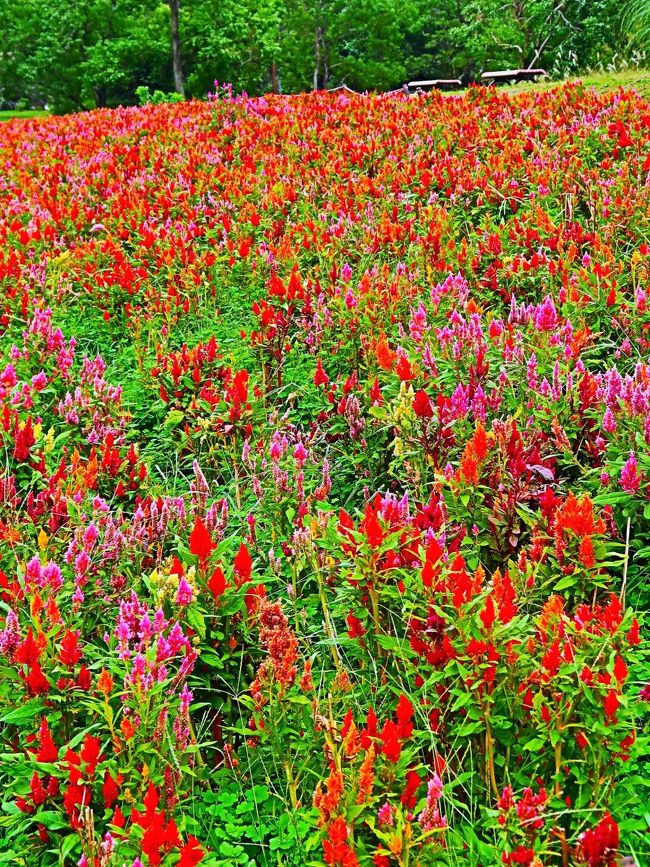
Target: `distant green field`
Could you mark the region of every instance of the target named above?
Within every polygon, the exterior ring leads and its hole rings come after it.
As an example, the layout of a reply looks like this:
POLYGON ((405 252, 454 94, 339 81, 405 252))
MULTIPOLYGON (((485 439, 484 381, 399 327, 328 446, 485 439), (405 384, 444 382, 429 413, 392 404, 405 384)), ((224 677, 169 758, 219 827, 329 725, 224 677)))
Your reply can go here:
MULTIPOLYGON (((650 70, 639 69, 617 72, 595 73, 585 73, 584 75, 570 78, 566 81, 582 81, 587 87, 593 87, 599 91, 611 90, 622 87, 635 89, 644 96, 650 96, 650 70)), ((546 80, 533 84, 524 82, 510 86, 506 89, 513 92, 524 90, 546 90, 557 86, 563 82, 546 80)))
POLYGON ((49 112, 42 110, 0 110, 0 121, 9 120, 15 118, 27 118, 48 116, 49 112))

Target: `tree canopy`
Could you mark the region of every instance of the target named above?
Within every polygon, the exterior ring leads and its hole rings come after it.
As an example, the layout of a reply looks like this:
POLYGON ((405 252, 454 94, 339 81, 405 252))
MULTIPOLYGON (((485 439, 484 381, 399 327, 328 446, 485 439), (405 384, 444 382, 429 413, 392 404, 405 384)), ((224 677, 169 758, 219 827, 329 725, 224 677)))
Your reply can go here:
POLYGON ((439 0, 435 4, 418 0, 163 0, 0 0, 3 37, 0 46, 0 104, 47 105, 57 112, 135 102, 137 87, 184 92, 191 96, 204 96, 219 80, 252 94, 274 90, 291 91, 347 85, 358 90, 396 88, 411 77, 461 77, 470 81, 487 68, 541 66, 558 75, 623 58, 634 46, 627 36, 625 16, 618 0, 439 0))

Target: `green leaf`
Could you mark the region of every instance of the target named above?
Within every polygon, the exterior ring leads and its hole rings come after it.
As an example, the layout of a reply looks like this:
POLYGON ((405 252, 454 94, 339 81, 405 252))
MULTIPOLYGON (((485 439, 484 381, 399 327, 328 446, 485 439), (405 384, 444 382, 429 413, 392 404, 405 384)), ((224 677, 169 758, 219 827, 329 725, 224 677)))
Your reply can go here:
POLYGON ((522 748, 527 751, 536 751, 542 749, 546 743, 545 739, 538 737, 534 737, 525 743, 522 748))
POLYGON ((34 815, 35 820, 49 830, 60 830, 64 828, 69 828, 69 821, 56 811, 42 811, 44 812, 39 812, 34 815))
POLYGON ((0 715, 0 721, 6 724, 17 724, 22 723, 35 717, 43 712, 43 702, 39 699, 33 699, 26 702, 18 707, 0 715))

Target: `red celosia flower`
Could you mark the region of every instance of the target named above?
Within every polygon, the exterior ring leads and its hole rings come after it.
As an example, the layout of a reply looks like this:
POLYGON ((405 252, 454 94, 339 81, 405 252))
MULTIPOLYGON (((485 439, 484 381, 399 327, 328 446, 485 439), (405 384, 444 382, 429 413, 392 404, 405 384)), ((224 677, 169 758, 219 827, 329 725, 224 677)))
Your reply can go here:
POLYGON ((173 818, 166 822, 163 811, 152 815, 147 822, 141 843, 142 851, 148 856, 149 864, 155 867, 161 863, 162 859, 161 853, 165 853, 179 844, 179 837, 176 824, 173 818))
POLYGON ((186 844, 180 848, 180 859, 177 864, 177 867, 193 867, 202 861, 205 854, 198 840, 193 836, 189 834, 186 844))
POLYGON ((336 867, 357 867, 358 860, 354 851, 346 842, 348 838, 349 834, 348 828, 344 818, 339 815, 328 827, 328 837, 323 842, 324 859, 327 864, 336 867))
POLYGON ((542 665, 548 674, 549 677, 556 675, 562 662, 560 651, 559 640, 556 639, 546 652, 542 658, 542 665))
POLYGON ((604 700, 604 707, 605 713, 608 718, 614 717, 619 706, 619 699, 616 690, 610 688, 604 700))
POLYGON ((414 378, 414 374, 408 358, 404 355, 400 355, 397 362, 396 371, 398 376, 402 382, 408 382, 414 378))
POLYGON ((401 803, 408 809, 414 809, 417 802, 416 792, 422 784, 422 780, 416 770, 408 770, 406 778, 406 785, 400 797, 401 803))
POLYGON ((361 732, 360 742, 363 749, 368 749, 372 741, 372 739, 377 737, 377 717, 373 708, 370 708, 367 715, 365 728, 361 732))
POLYGON ((635 646, 639 644, 641 640, 640 637, 640 626, 637 618, 634 618, 632 625, 630 629, 627 634, 627 639, 631 646, 635 646))
POLYGON ((403 739, 409 738, 411 736, 413 729, 412 719, 414 711, 411 703, 405 695, 401 694, 396 709, 396 716, 398 721, 400 737, 403 739))
POLYGON ((618 825, 607 811, 595 828, 589 829, 582 834, 579 841, 582 861, 592 867, 613 867, 617 862, 617 855, 619 843, 619 834, 618 825))
POLYGON ((226 587, 226 580, 223 571, 219 565, 216 566, 208 582, 208 588, 212 595, 215 602, 218 602, 226 587))
POLYGON ((99 739, 94 737, 86 733, 79 756, 81 760, 85 765, 85 774, 89 777, 93 777, 97 765, 101 757, 100 753, 101 743, 99 739))
POLYGON ((79 811, 81 807, 89 806, 91 802, 91 791, 88 786, 71 783, 67 788, 64 794, 64 807, 70 818, 72 826, 75 829, 79 827, 79 811))
POLYGON ((348 635, 351 639, 364 637, 366 631, 363 626, 361 620, 355 616, 351 611, 346 617, 346 621, 348 628, 348 635))
POLYGON ((360 529, 362 529, 371 548, 375 549, 379 547, 383 541, 384 537, 383 531, 375 513, 369 505, 366 508, 365 516, 360 525, 360 529))
POLYGON ((90 689, 92 681, 92 675, 89 669, 83 664, 82 664, 80 668, 76 683, 77 686, 84 691, 88 691, 90 689))
POLYGON ((104 779, 102 787, 102 793, 105 808, 111 808, 119 794, 120 789, 117 781, 113 778, 108 770, 105 770, 104 779))
POLYGON ((329 383, 329 378, 324 370, 320 359, 317 360, 317 365, 313 380, 315 386, 326 385, 329 383))
POLYGON ((16 425, 14 435, 14 458, 19 462, 23 462, 27 461, 30 455, 30 449, 35 443, 35 438, 32 425, 32 419, 30 415, 22 427, 20 427, 16 418, 16 425))
POLYGON ((580 561, 585 568, 592 568, 595 564, 595 560, 593 542, 590 537, 585 537, 580 541, 579 552, 579 557, 580 561))
POLYGON ((533 862, 535 855, 534 850, 520 845, 517 849, 510 853, 502 853, 502 863, 505 865, 523 865, 523 867, 529 867, 533 862))
POLYGON ((620 600, 614 593, 611 592, 608 605, 603 609, 602 616, 602 622, 608 629, 612 633, 616 631, 622 620, 623 610, 620 600))
POLYGON ((380 734, 380 738, 382 742, 382 752, 390 762, 396 763, 399 759, 401 754, 400 733, 399 727, 391 720, 386 720, 380 734))
POLYGON ((614 676, 617 681, 621 684, 625 681, 628 675, 628 669, 626 664, 623 658, 619 655, 617 655, 614 666, 613 671, 614 676))
POLYGON ((202 561, 207 559, 216 547, 212 540, 210 535, 201 518, 197 516, 195 522, 189 541, 190 552, 202 561))
POLYGON ((47 763, 52 763, 56 761, 58 757, 58 749, 55 745, 51 735, 47 719, 43 717, 38 733, 39 749, 35 755, 37 761, 47 763))
POLYGON ((237 585, 240 586, 251 579, 252 569, 252 558, 246 546, 242 541, 234 561, 234 570, 237 580, 237 585))
POLYGON ((490 631, 496 619, 494 603, 491 594, 487 598, 484 608, 480 615, 480 618, 483 624, 484 629, 488 632, 490 631))
POLYGON ((415 393, 412 405, 413 410, 417 417, 424 419, 431 418, 433 415, 433 407, 427 393, 421 389, 415 393))
POLYGON ((21 676, 25 682, 29 693, 33 696, 43 694, 48 692, 50 688, 50 684, 45 676, 39 663, 35 661, 26 676, 21 671, 21 676))
POLYGON ((43 804, 47 797, 47 793, 37 772, 33 773, 30 783, 30 792, 33 804, 36 806, 43 804))
POLYGON ((78 646, 80 632, 67 630, 64 635, 61 642, 61 650, 59 656, 61 664, 72 668, 81 658, 82 654, 78 646))
POLYGON ((343 791, 343 778, 339 771, 333 766, 325 783, 326 792, 323 792, 321 781, 317 784, 313 799, 314 807, 318 810, 320 817, 319 824, 324 824, 328 822, 338 807, 343 791))
POLYGON ((517 613, 518 609, 515 603, 516 595, 510 576, 506 573, 502 578, 500 571, 497 569, 493 576, 494 593, 497 603, 499 618, 503 624, 507 624, 517 613))

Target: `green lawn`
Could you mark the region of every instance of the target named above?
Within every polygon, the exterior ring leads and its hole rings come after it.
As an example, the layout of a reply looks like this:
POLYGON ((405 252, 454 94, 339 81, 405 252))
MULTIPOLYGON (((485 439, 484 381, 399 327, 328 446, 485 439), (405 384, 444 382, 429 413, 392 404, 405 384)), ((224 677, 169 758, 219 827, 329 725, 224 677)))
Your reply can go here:
MULTIPOLYGON (((650 70, 639 69, 616 72, 596 73, 585 73, 580 76, 574 76, 566 80, 571 82, 582 81, 587 87, 593 87, 599 91, 603 91, 615 89, 621 87, 637 89, 643 96, 650 97, 650 70)), ((514 93, 525 90, 542 91, 557 87, 563 81, 553 80, 545 80, 534 83, 524 82, 505 86, 503 89, 514 93)))
POLYGON ((9 120, 15 118, 27 118, 48 116, 49 112, 42 110, 0 110, 0 121, 9 120))
MULTIPOLYGON (((523 82, 500 85, 496 85, 499 89, 509 93, 516 93, 526 91, 543 91, 552 89, 566 83, 582 82, 586 87, 592 87, 597 91, 603 91, 614 90, 620 87, 637 90, 642 96, 650 98, 650 69, 630 69, 625 71, 611 72, 588 72, 563 79, 541 79, 536 82, 523 82)), ((444 91, 456 95, 464 92, 466 88, 444 91)))

